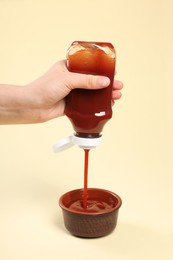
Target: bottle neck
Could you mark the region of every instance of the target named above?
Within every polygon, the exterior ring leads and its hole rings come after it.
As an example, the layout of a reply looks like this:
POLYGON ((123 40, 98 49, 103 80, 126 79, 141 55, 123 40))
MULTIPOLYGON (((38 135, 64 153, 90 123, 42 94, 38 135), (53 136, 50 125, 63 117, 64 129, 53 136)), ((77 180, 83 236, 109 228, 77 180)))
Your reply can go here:
POLYGON ((86 133, 76 132, 75 135, 76 137, 83 138, 100 138, 102 135, 99 133, 86 133))
POLYGON ((92 136, 89 137, 89 135, 81 136, 74 135, 72 139, 73 139, 73 143, 84 149, 89 149, 89 150, 94 148, 98 146, 101 142, 102 140, 102 136, 98 135, 97 136, 95 135, 94 137, 92 136))

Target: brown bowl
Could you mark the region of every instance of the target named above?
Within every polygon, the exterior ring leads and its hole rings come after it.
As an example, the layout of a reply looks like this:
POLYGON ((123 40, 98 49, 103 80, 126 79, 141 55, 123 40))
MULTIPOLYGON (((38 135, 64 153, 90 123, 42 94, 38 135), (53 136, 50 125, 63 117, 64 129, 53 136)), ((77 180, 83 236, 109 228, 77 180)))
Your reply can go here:
POLYGON ((78 189, 70 191, 62 195, 59 200, 59 204, 62 209, 63 214, 64 224, 67 230, 72 234, 76 236, 90 238, 94 238, 104 236, 109 234, 115 229, 117 222, 118 216, 118 212, 122 202, 121 198, 116 194, 110 191, 102 189, 96 188, 89 188, 87 194, 87 201, 98 201, 108 206, 104 210, 101 204, 101 210, 96 211, 88 210, 76 209, 75 207, 71 208, 71 204, 75 203, 77 201, 83 201, 83 189, 78 189))

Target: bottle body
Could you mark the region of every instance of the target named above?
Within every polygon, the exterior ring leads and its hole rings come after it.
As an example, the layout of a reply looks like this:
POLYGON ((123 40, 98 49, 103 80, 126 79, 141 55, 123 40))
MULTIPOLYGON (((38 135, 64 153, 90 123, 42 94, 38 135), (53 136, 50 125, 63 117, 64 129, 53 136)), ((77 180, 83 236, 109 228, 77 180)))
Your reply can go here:
POLYGON ((83 137, 89 137, 94 138, 100 136, 104 126, 108 120, 112 117, 112 107, 111 103, 112 87, 114 76, 116 60, 116 56, 114 47, 110 43, 96 42, 83 42, 73 42, 67 52, 67 67, 69 71, 73 72, 106 76, 110 78, 110 85, 103 89, 93 90, 79 89, 75 89, 70 92, 66 99, 66 104, 65 113, 70 120, 76 133, 76 136, 83 137))

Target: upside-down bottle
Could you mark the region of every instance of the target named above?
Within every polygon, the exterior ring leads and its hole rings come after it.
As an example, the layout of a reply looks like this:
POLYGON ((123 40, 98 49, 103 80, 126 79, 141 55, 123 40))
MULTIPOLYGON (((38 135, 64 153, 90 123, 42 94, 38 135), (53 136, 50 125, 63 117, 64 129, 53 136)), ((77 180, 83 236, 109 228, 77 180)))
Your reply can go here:
POLYGON ((70 120, 75 131, 74 135, 69 137, 65 140, 54 147, 57 152, 72 145, 76 144, 85 149, 90 149, 96 147, 100 143, 101 139, 101 134, 104 126, 107 122, 112 116, 112 106, 111 102, 112 88, 114 76, 116 61, 116 55, 114 47, 111 43, 103 42, 94 42, 76 41, 72 43, 67 52, 67 67, 69 71, 74 72, 88 74, 99 75, 106 76, 110 78, 110 85, 106 88, 95 90, 81 89, 83 88, 72 90, 66 98, 66 102, 65 113, 70 120))

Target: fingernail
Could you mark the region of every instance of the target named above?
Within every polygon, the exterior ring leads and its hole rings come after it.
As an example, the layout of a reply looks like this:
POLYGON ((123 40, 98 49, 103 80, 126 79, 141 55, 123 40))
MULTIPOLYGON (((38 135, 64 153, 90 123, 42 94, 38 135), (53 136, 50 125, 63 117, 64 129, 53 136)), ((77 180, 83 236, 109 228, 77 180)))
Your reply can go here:
POLYGON ((110 79, 107 77, 99 77, 99 82, 102 87, 107 87, 110 83, 110 79))

